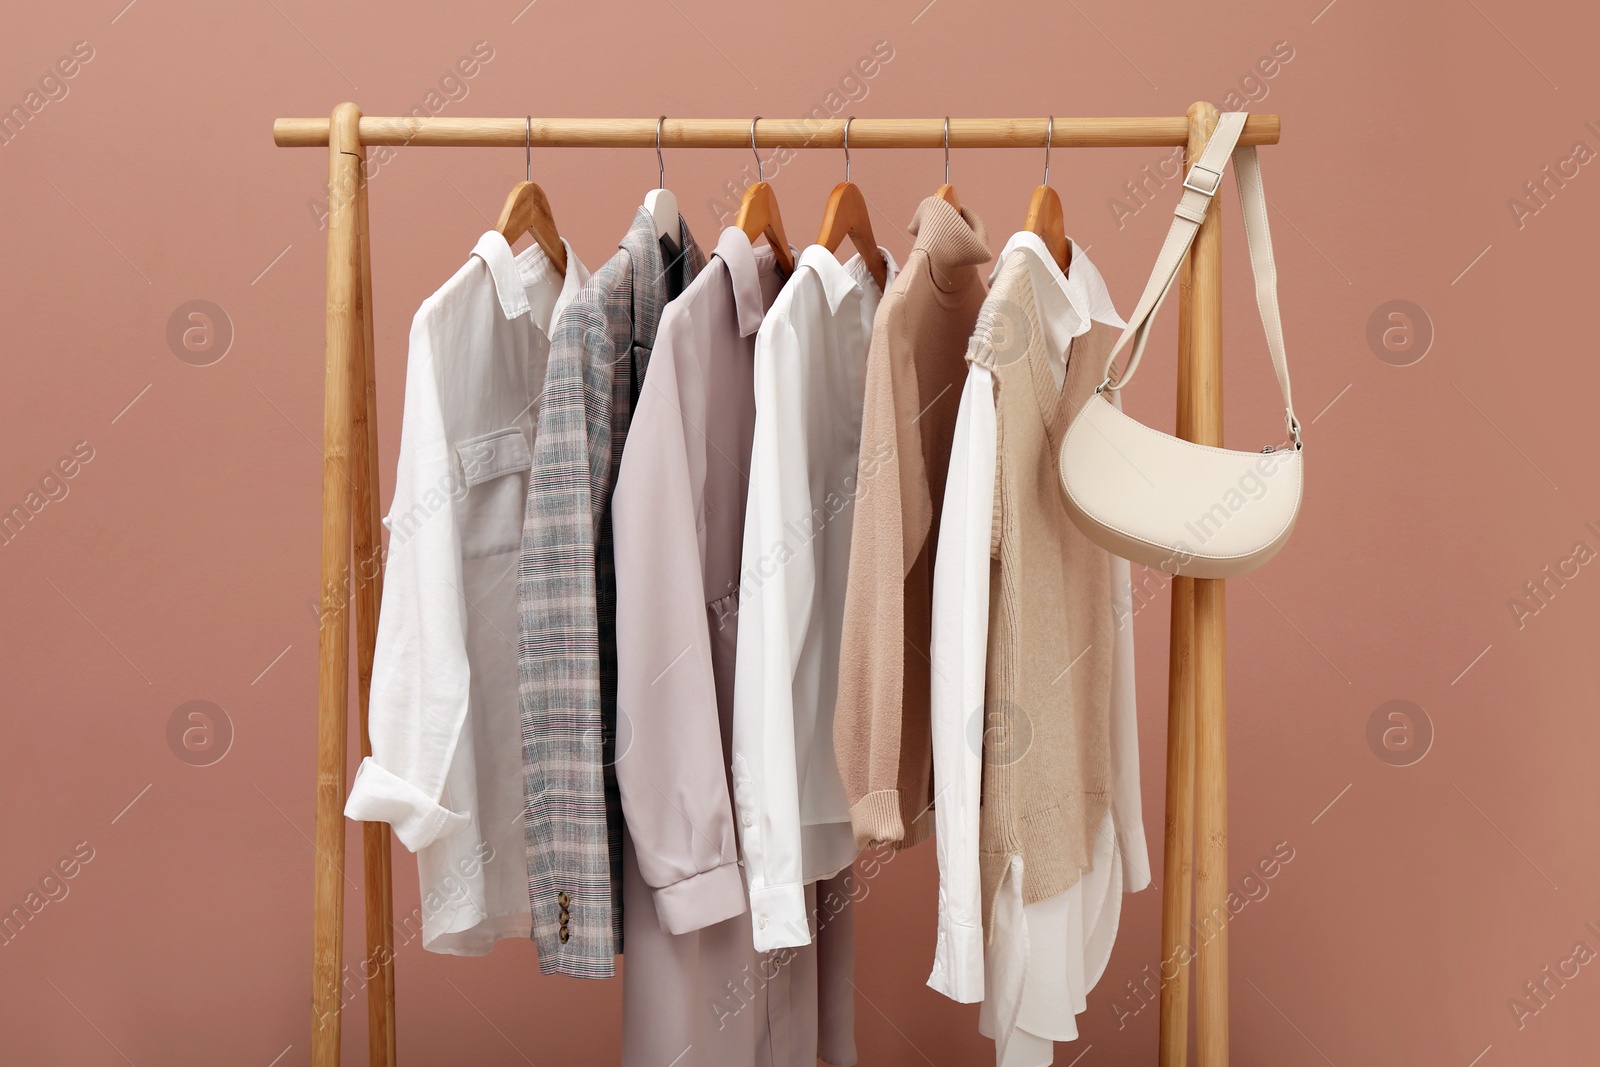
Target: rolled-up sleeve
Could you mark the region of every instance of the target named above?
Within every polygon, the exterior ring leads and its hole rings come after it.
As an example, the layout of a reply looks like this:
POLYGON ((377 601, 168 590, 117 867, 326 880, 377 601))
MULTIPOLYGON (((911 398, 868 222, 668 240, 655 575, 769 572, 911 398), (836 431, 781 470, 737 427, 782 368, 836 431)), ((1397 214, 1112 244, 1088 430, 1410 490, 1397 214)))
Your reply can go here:
MULTIPOLYGON (((469 708, 469 679, 460 544, 452 507, 453 488, 458 484, 453 453, 448 446, 433 362, 441 348, 425 309, 412 324, 401 451, 395 494, 386 524, 391 534, 374 660, 369 719, 372 753, 359 766, 344 812, 350 819, 390 823, 404 846, 415 852, 471 824, 470 816, 441 804, 448 774, 469 708)), ((363 569, 376 561, 357 561, 358 580, 368 580, 363 569)))
POLYGON ((723 753, 700 544, 697 496, 684 434, 696 432, 683 419, 673 351, 683 324, 670 306, 664 315, 649 369, 628 435, 612 505, 617 593, 618 732, 616 770, 627 830, 633 841, 641 876, 651 890, 662 929, 671 934, 686 933, 737 916, 745 909, 723 753))

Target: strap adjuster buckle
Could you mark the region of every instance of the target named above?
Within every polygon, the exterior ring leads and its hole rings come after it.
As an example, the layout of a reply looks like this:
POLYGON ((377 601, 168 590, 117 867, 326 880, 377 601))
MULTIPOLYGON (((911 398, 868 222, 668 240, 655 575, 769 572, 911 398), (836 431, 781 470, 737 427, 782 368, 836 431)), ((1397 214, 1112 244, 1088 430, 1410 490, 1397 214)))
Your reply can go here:
POLYGON ((1185 177, 1182 187, 1209 198, 1214 196, 1219 188, 1222 178, 1222 172, 1197 163, 1192 165, 1185 177), (1197 172, 1210 178, 1209 188, 1194 183, 1197 172))

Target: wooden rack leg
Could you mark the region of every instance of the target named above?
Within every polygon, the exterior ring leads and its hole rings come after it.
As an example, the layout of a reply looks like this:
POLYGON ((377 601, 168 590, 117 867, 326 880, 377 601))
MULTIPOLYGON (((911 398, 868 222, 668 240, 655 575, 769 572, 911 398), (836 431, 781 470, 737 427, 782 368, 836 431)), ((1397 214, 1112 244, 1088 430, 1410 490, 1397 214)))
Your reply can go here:
POLYGON ((330 125, 322 539, 317 750, 311 1063, 314 1067, 338 1067, 340 1051, 343 980, 344 825, 343 814, 348 727, 349 635, 347 605, 350 570, 352 500, 351 455, 353 389, 362 343, 358 217, 354 193, 360 188, 363 152, 358 136, 359 108, 347 103, 334 108, 330 125))
MULTIPOLYGON (((1192 579, 1175 575, 1171 585, 1167 750, 1160 981, 1159 1067, 1186 1067, 1192 942, 1189 935, 1191 919, 1194 836, 1194 604, 1192 579)), ((1180 266, 1176 435, 1185 439, 1193 438, 1191 356, 1191 277, 1187 258, 1180 266)))
MULTIPOLYGON (((370 242, 367 188, 364 178, 355 193, 360 254, 362 359, 355 364, 358 377, 353 398, 354 515, 353 549, 356 589, 356 667, 358 683, 358 722, 361 756, 371 756, 368 712, 382 582, 381 534, 370 242)), ((366 950, 361 975, 365 983, 369 1019, 368 1046, 370 1067, 395 1067, 394 999, 395 991, 390 827, 387 823, 367 822, 363 824, 363 842, 366 950)))
MULTIPOLYGON (((1197 1026, 1198 1067, 1225 1067, 1229 1060, 1227 858, 1224 580, 1198 578, 1193 582, 1196 794, 1197 1026)), ((1219 196, 1211 204, 1191 249, 1191 386, 1194 439, 1200 443, 1220 447, 1223 436, 1222 405, 1221 241, 1219 196)), ((1189 108, 1189 157, 1196 159, 1217 124, 1217 108, 1202 101, 1189 108)))

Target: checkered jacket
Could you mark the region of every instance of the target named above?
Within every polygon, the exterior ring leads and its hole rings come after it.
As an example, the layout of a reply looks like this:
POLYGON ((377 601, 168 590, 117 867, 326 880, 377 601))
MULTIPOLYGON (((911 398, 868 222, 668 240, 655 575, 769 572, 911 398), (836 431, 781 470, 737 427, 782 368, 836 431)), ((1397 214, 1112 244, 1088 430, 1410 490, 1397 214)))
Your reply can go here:
POLYGON ((542 972, 590 978, 610 977, 622 946, 621 855, 622 813, 613 764, 617 730, 616 698, 615 585, 610 518, 611 493, 664 304, 689 284, 706 259, 680 218, 681 255, 666 260, 649 214, 641 209, 613 257, 584 286, 555 322, 542 392, 517 577, 519 689, 525 783, 525 820, 532 929, 542 972))

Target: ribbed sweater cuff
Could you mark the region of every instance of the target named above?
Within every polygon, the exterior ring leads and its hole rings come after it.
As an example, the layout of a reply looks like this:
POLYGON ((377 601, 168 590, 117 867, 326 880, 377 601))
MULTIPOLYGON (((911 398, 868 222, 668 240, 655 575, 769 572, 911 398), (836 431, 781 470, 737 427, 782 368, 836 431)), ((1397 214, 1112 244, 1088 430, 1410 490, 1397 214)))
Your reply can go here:
POLYGON ((858 846, 863 847, 879 842, 900 842, 906 833, 901 817, 898 793, 891 789, 869 792, 851 807, 851 819, 858 846))

